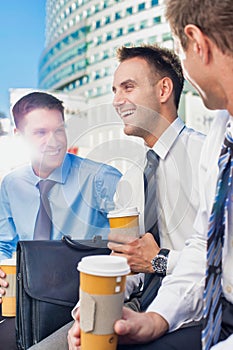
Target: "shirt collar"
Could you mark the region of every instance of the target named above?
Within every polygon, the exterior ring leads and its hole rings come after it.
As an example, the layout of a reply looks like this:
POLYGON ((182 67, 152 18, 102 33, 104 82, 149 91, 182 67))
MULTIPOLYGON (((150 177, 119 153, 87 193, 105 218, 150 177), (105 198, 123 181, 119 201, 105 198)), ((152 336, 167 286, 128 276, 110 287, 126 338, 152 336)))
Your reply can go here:
MULTIPOLYGON (((161 159, 165 159, 170 149, 177 138, 184 128, 185 126, 184 122, 178 117, 171 123, 171 124, 163 133, 152 148, 155 152, 161 159)), ((146 146, 148 151, 149 147, 146 146)))
MULTIPOLYGON (((47 179, 49 179, 59 183, 65 183, 69 173, 71 165, 71 160, 69 156, 69 154, 66 154, 64 159, 62 165, 54 170, 49 176, 47 179)), ((31 170, 33 174, 32 176, 34 185, 36 186, 41 179, 34 173, 32 167, 31 170)))

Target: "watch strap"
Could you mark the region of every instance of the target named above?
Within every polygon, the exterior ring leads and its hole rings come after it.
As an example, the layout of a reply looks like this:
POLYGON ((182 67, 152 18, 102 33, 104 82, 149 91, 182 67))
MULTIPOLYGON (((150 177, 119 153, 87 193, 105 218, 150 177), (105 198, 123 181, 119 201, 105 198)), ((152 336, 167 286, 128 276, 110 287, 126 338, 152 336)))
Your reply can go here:
POLYGON ((160 249, 160 250, 158 254, 159 255, 165 255, 163 256, 168 257, 170 250, 165 248, 164 248, 160 249))

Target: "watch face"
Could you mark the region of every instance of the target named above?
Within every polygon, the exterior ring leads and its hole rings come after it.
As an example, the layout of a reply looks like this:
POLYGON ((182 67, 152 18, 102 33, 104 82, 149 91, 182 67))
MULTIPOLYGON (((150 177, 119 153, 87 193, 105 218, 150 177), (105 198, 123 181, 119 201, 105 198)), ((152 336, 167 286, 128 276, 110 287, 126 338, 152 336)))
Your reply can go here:
POLYGON ((167 258, 163 256, 159 256, 155 257, 152 261, 152 264, 153 268, 156 273, 165 275, 166 274, 167 264, 167 258))

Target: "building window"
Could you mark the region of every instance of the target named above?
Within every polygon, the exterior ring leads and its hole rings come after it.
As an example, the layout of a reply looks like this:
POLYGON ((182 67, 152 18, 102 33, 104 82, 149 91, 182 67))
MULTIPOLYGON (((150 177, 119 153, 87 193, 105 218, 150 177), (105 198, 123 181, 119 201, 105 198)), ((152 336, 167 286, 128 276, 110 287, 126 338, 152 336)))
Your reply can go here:
POLYGON ((156 24, 161 23, 161 16, 158 16, 153 18, 153 23, 156 24))
POLYGON ((133 7, 130 7, 126 9, 126 15, 132 15, 133 13, 133 7))
POLYGON ((119 37, 123 35, 123 28, 118 28, 116 34, 117 37, 119 37))
POLYGON ((148 20, 144 20, 140 22, 140 29, 142 29, 147 28, 148 24, 148 20))
POLYGON ((132 24, 128 26, 128 33, 131 33, 135 31, 135 29, 134 24, 132 24))
POLYGON ((105 19, 105 25, 109 24, 111 21, 110 15, 109 17, 108 15, 105 19))
POLYGON ((152 0, 151 3, 152 8, 153 6, 157 6, 158 4, 158 0, 152 0))
POLYGON ((118 20, 122 18, 122 16, 121 12, 117 12, 116 14, 115 12, 115 20, 118 20))
POLYGON ((101 21, 99 20, 97 21, 96 22, 96 29, 99 29, 101 26, 101 21))
POLYGON ((142 3, 138 5, 138 10, 139 12, 145 10, 145 3, 142 3))
POLYGON ((106 41, 108 41, 112 39, 112 33, 110 32, 108 33, 107 34, 106 41))

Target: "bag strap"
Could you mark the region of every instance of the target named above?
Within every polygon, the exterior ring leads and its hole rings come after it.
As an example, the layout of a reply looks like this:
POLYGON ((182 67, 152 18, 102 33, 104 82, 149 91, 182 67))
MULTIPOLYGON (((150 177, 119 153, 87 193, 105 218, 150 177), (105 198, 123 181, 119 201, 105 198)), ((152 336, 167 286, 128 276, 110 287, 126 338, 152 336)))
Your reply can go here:
POLYGON ((62 240, 62 241, 70 247, 72 248, 81 251, 79 250, 88 251, 93 250, 101 248, 107 248, 107 241, 102 240, 102 236, 98 235, 95 236, 91 239, 93 240, 74 240, 68 235, 63 235, 62 240))

